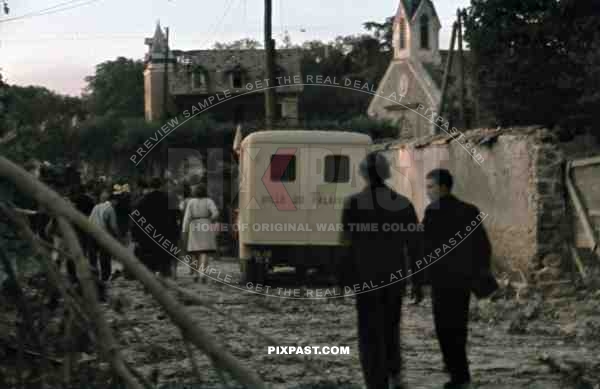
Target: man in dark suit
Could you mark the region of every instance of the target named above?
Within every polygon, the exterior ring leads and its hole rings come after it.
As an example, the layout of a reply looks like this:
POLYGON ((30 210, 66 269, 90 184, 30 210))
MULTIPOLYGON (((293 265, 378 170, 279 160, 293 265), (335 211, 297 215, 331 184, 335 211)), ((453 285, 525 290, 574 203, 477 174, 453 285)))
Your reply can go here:
POLYGON ((177 224, 177 208, 170 203, 169 195, 163 189, 162 179, 158 178, 154 178, 151 182, 150 187, 150 191, 141 198, 134 208, 135 211, 139 212, 140 218, 132 228, 132 235, 137 244, 135 251, 135 255, 142 260, 151 271, 155 272, 159 272, 164 276, 168 277, 172 275, 172 258, 169 253, 172 246, 177 245, 177 241, 179 230, 177 224), (139 225, 142 216, 145 220, 144 225, 139 225), (164 243, 167 238, 170 243, 164 243))
MULTIPOLYGON (((390 379, 394 388, 404 388, 401 375, 402 365, 400 351, 400 325, 402 302, 405 286, 405 280, 411 273, 410 269, 415 269, 414 262, 422 257, 418 220, 414 208, 409 199, 397 193, 384 183, 390 176, 390 167, 384 156, 376 152, 367 156, 360 166, 361 175, 369 182, 362 192, 346 198, 342 221, 344 227, 343 240, 347 250, 340 264, 342 283, 346 290, 349 288, 356 293, 360 358, 366 384, 369 389, 389 388, 390 379), (409 254, 410 266, 407 266, 406 250, 409 254)), ((413 285, 420 286, 422 273, 417 273, 412 276, 413 285)), ((421 301, 422 295, 417 293, 417 300, 421 301)), ((418 286, 414 291, 421 292, 418 286)))
POLYGON ((488 237, 482 223, 484 216, 477 207, 461 201, 451 194, 453 178, 449 171, 443 168, 430 171, 426 177, 426 191, 432 203, 426 208, 423 222, 425 239, 425 255, 427 279, 431 283, 434 320, 436 332, 442 353, 444 362, 452 380, 443 387, 449 389, 460 389, 469 388, 471 379, 466 352, 468 328, 469 307, 471 288, 475 279, 490 267, 491 247, 488 237))

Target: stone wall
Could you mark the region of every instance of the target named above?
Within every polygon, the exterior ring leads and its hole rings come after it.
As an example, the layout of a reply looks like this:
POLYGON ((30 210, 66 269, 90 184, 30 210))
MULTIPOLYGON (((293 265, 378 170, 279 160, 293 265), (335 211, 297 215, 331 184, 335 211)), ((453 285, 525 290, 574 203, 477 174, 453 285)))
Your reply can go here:
POLYGON ((475 205, 488 216, 484 221, 484 225, 492 241, 495 265, 498 271, 505 271, 514 276, 529 276, 543 267, 548 260, 558 267, 565 255, 564 241, 566 214, 563 178, 564 156, 557 139, 550 131, 541 128, 529 127, 499 130, 483 129, 470 131, 464 135, 456 134, 460 141, 447 134, 416 140, 409 143, 392 143, 380 145, 394 167, 394 173, 390 183, 400 192, 411 198, 421 218, 428 201, 425 194, 425 176, 430 170, 441 167, 449 169, 455 177, 454 193, 460 198, 475 205))

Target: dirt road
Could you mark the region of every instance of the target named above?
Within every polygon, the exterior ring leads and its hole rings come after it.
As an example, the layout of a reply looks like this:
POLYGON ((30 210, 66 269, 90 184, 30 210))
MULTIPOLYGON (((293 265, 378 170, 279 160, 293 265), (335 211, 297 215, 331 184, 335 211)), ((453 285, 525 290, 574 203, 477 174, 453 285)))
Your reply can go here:
MULTIPOLYGON (((274 388, 325 387, 363 387, 363 382, 358 357, 354 302, 352 298, 319 300, 294 300, 248 294, 219 282, 195 283, 184 266, 180 264, 177 283, 182 287, 216 303, 218 312, 187 302, 188 308, 200 325, 209 330, 231 353, 274 388), (217 312, 233 316, 274 339, 281 346, 349 346, 350 355, 269 355, 267 342, 217 312)), ((523 304, 507 300, 485 303, 473 303, 469 353, 475 382, 482 388, 505 389, 525 388, 558 389, 579 387, 591 374, 597 385, 600 372, 600 323, 597 306, 597 297, 579 303, 579 309, 569 298, 543 302, 532 298, 523 304), (581 306, 591 308, 585 317, 578 317, 584 310, 581 306)), ((193 374, 180 334, 137 282, 116 279, 111 286, 110 318, 124 348, 127 358, 146 375, 156 377, 159 383, 199 384, 199 379, 193 374)), ((421 306, 404 306, 402 335, 406 377, 410 388, 421 389, 440 388, 446 380, 433 327, 430 301, 426 300, 421 306)), ((197 351, 196 358, 202 372, 202 387, 222 387, 222 381, 206 357, 197 351)), ((213 261, 214 266, 235 277, 239 276, 237 263, 232 260, 213 261)))

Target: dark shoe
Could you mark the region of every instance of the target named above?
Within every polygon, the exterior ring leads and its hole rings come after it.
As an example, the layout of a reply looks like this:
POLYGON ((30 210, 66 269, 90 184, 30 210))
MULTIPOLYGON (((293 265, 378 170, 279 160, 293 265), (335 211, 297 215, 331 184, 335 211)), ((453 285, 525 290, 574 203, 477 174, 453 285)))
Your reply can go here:
POLYGON ((391 375, 389 383, 390 381, 389 387, 392 389, 406 389, 407 385, 405 384, 401 375, 395 375, 397 376, 392 376, 391 375))

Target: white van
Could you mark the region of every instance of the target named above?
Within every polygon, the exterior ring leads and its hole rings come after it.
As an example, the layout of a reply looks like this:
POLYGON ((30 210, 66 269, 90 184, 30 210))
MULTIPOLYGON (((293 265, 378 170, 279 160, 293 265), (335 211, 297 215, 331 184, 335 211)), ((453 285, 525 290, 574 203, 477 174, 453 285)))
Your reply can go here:
POLYGON ((255 132, 244 139, 241 145, 240 164, 240 186, 237 223, 239 234, 240 260, 242 273, 248 282, 262 282, 267 271, 278 265, 294 267, 302 277, 308 268, 317 268, 328 271, 332 270, 340 247, 341 217, 345 197, 360 191, 366 183, 358 172, 358 166, 368 153, 372 140, 368 135, 339 131, 326 131, 283 130, 255 132))

